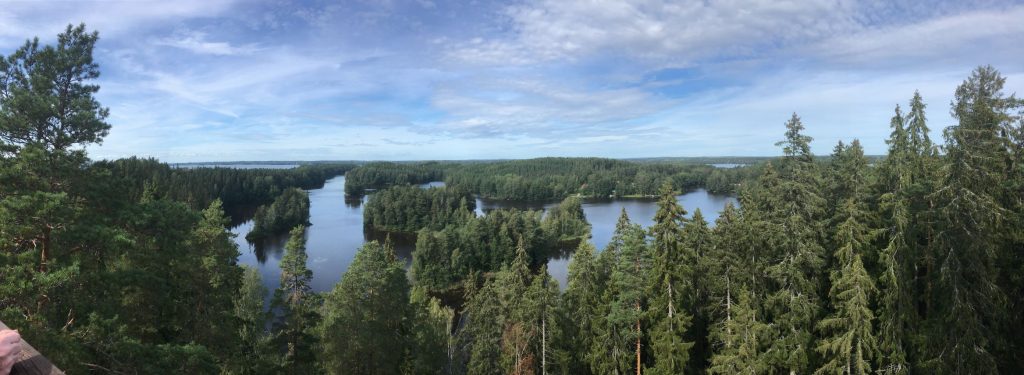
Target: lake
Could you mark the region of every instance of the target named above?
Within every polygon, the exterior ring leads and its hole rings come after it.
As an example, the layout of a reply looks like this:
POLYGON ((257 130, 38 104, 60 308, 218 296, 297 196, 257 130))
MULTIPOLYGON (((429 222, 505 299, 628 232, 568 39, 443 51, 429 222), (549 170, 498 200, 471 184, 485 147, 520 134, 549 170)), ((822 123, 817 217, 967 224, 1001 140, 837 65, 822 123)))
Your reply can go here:
MULTIPOLYGON (((344 191, 345 177, 337 177, 327 181, 321 189, 309 190, 310 204, 310 226, 307 231, 307 265, 313 273, 312 287, 317 292, 329 291, 340 279, 362 244, 369 240, 383 241, 388 235, 364 231, 362 214, 367 195, 356 201, 346 201, 344 191)), ((611 239, 621 209, 625 208, 632 221, 647 227, 652 225, 657 206, 654 199, 587 199, 581 206, 592 227, 592 242, 599 250, 604 248, 611 239)), ((248 220, 231 229, 241 252, 239 263, 254 267, 260 271, 265 285, 271 291, 277 287, 280 276, 279 265, 287 235, 270 238, 257 248, 248 244, 244 237, 253 226, 252 220, 248 220)), ((711 225, 728 202, 737 203, 734 197, 711 194, 701 189, 676 197, 690 215, 698 208, 711 225)), ((477 214, 482 215, 495 208, 546 209, 558 204, 554 201, 541 202, 502 201, 477 199, 477 214)), ((551 259, 548 264, 549 272, 564 288, 567 277, 569 257, 551 259)), ((411 265, 411 254, 414 249, 414 241, 407 237, 391 237, 398 256, 411 265)), ((443 183, 430 183, 423 187, 443 186, 443 183)))

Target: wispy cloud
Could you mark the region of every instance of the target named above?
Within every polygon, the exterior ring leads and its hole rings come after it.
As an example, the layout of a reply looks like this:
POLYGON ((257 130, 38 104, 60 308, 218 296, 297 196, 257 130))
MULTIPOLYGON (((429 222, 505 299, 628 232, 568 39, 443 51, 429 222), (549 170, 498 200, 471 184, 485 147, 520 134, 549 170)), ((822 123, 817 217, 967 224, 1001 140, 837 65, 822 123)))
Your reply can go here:
POLYGON ((283 1, 183 0, 179 1, 14 1, 0 5, 0 54, 6 54, 34 35, 48 42, 68 24, 83 22, 102 33, 96 56, 103 72, 99 100, 112 109, 113 130, 102 146, 89 148, 94 157, 150 155, 171 161, 265 159, 447 159, 593 155, 617 157, 774 154, 783 123, 794 110, 803 116, 817 152, 828 152, 835 140, 859 137, 869 153, 882 153, 892 107, 920 89, 929 105, 928 114, 936 131, 951 123, 947 107, 953 90, 974 65, 991 63, 1008 75, 1009 91, 1024 91, 1022 4, 1009 0, 911 2, 731 0, 708 2, 649 0, 598 2, 587 0, 459 1, 283 1))
POLYGON ((206 40, 206 34, 201 32, 187 32, 183 34, 156 40, 154 44, 174 47, 190 51, 197 54, 218 55, 222 56, 245 55, 249 55, 257 51, 258 47, 254 44, 248 44, 240 46, 235 46, 227 42, 216 42, 206 40))

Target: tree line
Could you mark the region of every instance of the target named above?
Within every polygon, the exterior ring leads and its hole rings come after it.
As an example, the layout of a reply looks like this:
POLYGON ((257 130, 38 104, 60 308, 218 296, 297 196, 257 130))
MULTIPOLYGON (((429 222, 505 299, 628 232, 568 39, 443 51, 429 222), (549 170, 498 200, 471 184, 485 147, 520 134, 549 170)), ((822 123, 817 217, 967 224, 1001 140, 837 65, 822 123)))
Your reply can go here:
POLYGON ((754 179, 758 170, 746 166, 724 171, 707 165, 678 162, 639 162, 601 158, 536 158, 538 159, 465 163, 372 163, 355 168, 346 174, 346 193, 357 196, 369 188, 378 189, 401 184, 418 184, 443 180, 447 186, 460 188, 484 198, 506 200, 559 200, 572 195, 581 195, 589 197, 609 197, 654 196, 663 183, 668 182, 679 192, 707 186, 709 182, 716 193, 732 194, 741 183, 754 179))
POLYGON ((192 208, 201 209, 218 198, 227 210, 270 203, 289 188, 314 189, 322 187, 325 181, 355 168, 355 164, 341 164, 325 163, 305 164, 289 169, 249 169, 220 167, 174 168, 155 159, 133 157, 109 161, 98 161, 91 164, 95 168, 105 170, 110 176, 128 187, 126 199, 139 199, 147 189, 164 197, 189 204, 192 208))

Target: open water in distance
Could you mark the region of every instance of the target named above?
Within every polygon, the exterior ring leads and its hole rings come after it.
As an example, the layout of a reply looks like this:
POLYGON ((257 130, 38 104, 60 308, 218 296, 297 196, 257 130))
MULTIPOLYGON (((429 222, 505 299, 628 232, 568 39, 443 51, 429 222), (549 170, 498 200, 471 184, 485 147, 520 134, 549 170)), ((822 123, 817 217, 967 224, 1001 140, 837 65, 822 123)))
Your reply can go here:
MULTIPOLYGON (((307 231, 308 268, 313 272, 312 288, 319 292, 329 291, 339 280, 353 259, 359 247, 366 241, 375 240, 383 241, 386 235, 364 231, 362 213, 367 197, 355 202, 345 200, 344 189, 345 177, 336 177, 326 182, 323 188, 310 190, 310 226, 307 231)), ((587 219, 592 226, 592 242, 600 252, 611 239, 621 209, 625 208, 632 221, 647 227, 652 225, 657 206, 654 199, 596 199, 585 201, 582 206, 587 219)), ((264 283, 271 292, 278 286, 280 275, 279 263, 283 253, 287 235, 269 239, 258 248, 250 245, 244 238, 253 225, 252 220, 247 220, 231 229, 241 252, 239 263, 254 267, 261 272, 264 283)), ((727 203, 737 204, 734 197, 712 194, 700 189, 676 197, 691 216, 698 207, 711 226, 727 203)), ((499 201, 476 199, 477 214, 481 215, 490 210, 500 208, 545 209, 552 207, 559 202, 539 202, 499 201)), ((548 264, 549 273, 564 287, 566 282, 570 257, 551 259, 548 264)), ((391 236, 397 255, 411 265, 411 254, 415 245, 413 239, 391 236)), ((444 186, 439 182, 433 182, 423 187, 444 186)))

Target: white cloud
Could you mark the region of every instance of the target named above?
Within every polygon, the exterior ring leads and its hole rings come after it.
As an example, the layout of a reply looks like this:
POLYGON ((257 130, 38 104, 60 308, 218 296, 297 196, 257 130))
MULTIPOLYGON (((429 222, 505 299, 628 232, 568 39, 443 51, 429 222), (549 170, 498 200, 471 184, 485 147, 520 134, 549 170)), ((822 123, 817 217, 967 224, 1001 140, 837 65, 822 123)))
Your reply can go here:
POLYGON ((584 83, 571 83, 552 81, 499 79, 488 81, 484 78, 474 78, 472 87, 450 87, 439 90, 433 98, 432 104, 450 115, 449 121, 441 123, 442 128, 451 131, 454 136, 464 137, 556 134, 576 131, 575 137, 591 132, 604 130, 606 125, 649 115, 667 107, 670 103, 638 88, 586 88, 584 83))
POLYGON ((476 43, 456 44, 451 52, 454 57, 473 62, 488 63, 529 62, 566 59, 571 60, 602 53, 624 54, 634 58, 662 61, 672 64, 683 64, 704 58, 724 56, 747 56, 764 46, 776 47, 796 42, 819 39, 833 34, 857 29, 859 25, 852 19, 853 7, 849 1, 739 1, 683 2, 663 0, 603 1, 578 0, 538 0, 524 5, 508 7, 506 13, 513 30, 512 35, 476 43))
POLYGON ((228 56, 239 55, 250 55, 260 49, 254 44, 247 44, 239 46, 234 46, 227 42, 219 42, 207 41, 205 33, 199 32, 186 32, 174 37, 164 38, 155 41, 155 44, 174 47, 190 51, 197 54, 228 56))
POLYGON ((142 31, 185 19, 196 17, 216 17, 231 8, 236 0, 186 0, 164 1, 117 1, 86 0, 82 1, 5 1, 0 9, 0 47, 20 43, 26 39, 37 36, 45 40, 52 38, 69 24, 85 23, 91 30, 101 30, 103 38, 114 37, 126 34, 140 35, 142 31))

